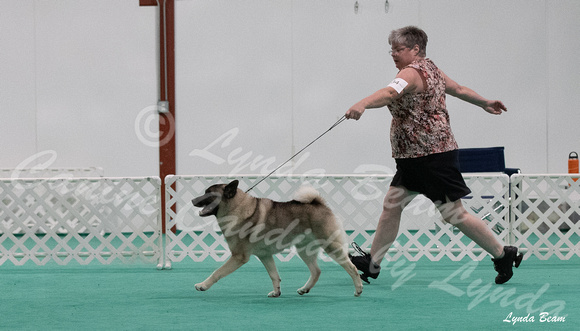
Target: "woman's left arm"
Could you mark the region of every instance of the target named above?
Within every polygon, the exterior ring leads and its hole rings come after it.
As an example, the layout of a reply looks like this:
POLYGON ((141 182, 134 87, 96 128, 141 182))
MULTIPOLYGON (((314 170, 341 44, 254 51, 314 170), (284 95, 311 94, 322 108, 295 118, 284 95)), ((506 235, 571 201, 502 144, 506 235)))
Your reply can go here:
POLYGON ((507 110, 505 106, 501 101, 497 100, 490 100, 483 97, 468 87, 462 86, 457 83, 441 71, 441 72, 445 79, 446 87, 446 93, 467 102, 480 107, 484 109, 487 113, 498 115, 507 110))

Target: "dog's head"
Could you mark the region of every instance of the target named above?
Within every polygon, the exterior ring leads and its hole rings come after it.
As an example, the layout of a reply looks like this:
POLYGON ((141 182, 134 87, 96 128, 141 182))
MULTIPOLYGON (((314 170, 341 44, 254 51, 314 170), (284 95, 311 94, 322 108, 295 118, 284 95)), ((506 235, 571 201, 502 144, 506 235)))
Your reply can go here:
POLYGON ((200 208, 204 208, 198 213, 202 217, 212 216, 217 216, 219 208, 230 199, 234 198, 237 192, 237 189, 239 182, 238 180, 234 180, 228 184, 219 184, 213 185, 207 189, 206 188, 205 194, 192 200, 193 206, 200 208))

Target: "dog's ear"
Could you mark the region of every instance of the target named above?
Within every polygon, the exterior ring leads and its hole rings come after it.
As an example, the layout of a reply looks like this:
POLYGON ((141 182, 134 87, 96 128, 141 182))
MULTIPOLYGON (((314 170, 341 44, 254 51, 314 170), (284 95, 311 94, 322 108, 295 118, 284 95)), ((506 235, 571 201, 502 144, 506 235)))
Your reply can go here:
POLYGON ((236 195, 239 182, 238 180, 235 180, 228 184, 227 184, 225 188, 224 189, 224 197, 227 199, 231 199, 236 195))

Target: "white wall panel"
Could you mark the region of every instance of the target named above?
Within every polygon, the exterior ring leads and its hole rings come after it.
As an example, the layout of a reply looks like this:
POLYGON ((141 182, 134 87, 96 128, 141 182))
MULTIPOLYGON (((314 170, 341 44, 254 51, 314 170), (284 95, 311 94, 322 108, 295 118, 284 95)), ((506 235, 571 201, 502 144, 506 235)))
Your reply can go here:
POLYGON ((573 0, 551 0, 546 2, 546 14, 549 21, 546 47, 548 56, 547 70, 549 74, 548 79, 542 82, 540 89, 549 94, 548 105, 546 117, 548 122, 548 139, 547 144, 548 168, 551 173, 567 173, 567 157, 572 150, 580 153, 580 130, 579 126, 580 120, 580 67, 578 59, 580 52, 580 2, 573 0))
MULTIPOLYGON (((157 158, 158 150, 143 143, 136 132, 135 121, 141 110, 157 102, 156 53, 156 11, 150 7, 138 7, 138 1, 70 1, 36 1, 16 18, 31 20, 24 30, 12 27, 9 33, 4 27, 1 34, 10 36, 12 31, 22 35, 22 42, 11 47, 11 56, 30 51, 21 58, 8 58, 10 68, 20 68, 25 76, 28 92, 24 95, 14 88, 9 92, 10 99, 19 99, 18 108, 25 108, 22 113, 35 115, 23 119, 25 130, 19 131, 20 119, 10 120, 12 135, 25 142, 23 152, 3 162, 0 166, 5 168, 16 167, 24 160, 46 150, 55 150, 56 158, 50 166, 55 168, 101 166, 108 176, 128 176, 151 175, 158 173, 157 158), (25 146, 30 136, 37 143, 33 148, 25 146)), ((14 71, 7 77, 3 75, 2 84, 20 79, 20 71, 14 71)), ((10 6, 19 9, 21 1, 3 1, 10 6)), ((11 102, 3 98, 1 107, 12 108, 11 102)), ((20 148, 20 143, 16 142, 5 148, 20 148)))
POLYGON ((0 149, 0 167, 15 167, 35 153, 37 140, 36 123, 35 50, 35 40, 34 33, 35 27, 34 4, 32 0, 22 1, 0 1, 1 8, 0 15, 0 149))
MULTIPOLYGON (((428 54, 450 77, 487 97, 504 100, 510 111, 498 117, 453 98, 448 99, 453 128, 461 147, 505 145, 507 166, 521 167, 524 172, 565 172, 567 153, 580 150, 580 134, 575 127, 579 68, 575 56, 580 49, 580 2, 571 0, 524 1, 390 0, 389 13, 384 12, 384 0, 359 0, 359 11, 354 13, 354 0, 186 0, 176 1, 177 165, 178 174, 263 173, 274 168, 331 126, 356 101, 385 86, 397 72, 388 53, 387 34, 393 29, 410 24, 422 26, 429 36, 428 54)), ((106 176, 138 176, 158 174, 158 150, 145 135, 156 133, 157 115, 141 113, 157 102, 157 7, 138 7, 138 0, 56 0, 0 0, 3 9, 0 15, 0 113, 0 168, 14 167, 34 154, 53 149, 57 154, 54 167, 103 166, 106 176)), ((338 173, 395 171, 389 144, 390 113, 385 109, 367 111, 359 122, 346 121, 308 149, 295 173, 311 172, 338 173)))
POLYGON ((37 19, 37 61, 39 141, 39 150, 52 149, 59 153, 55 167, 102 166, 107 175, 137 176, 157 174, 157 149, 144 145, 135 133, 135 119, 142 109, 156 102, 157 98, 155 43, 156 39, 155 12, 152 8, 138 8, 138 2, 110 1, 42 1, 36 3, 37 19))
POLYGON ((264 169, 272 169, 290 155, 292 138, 292 58, 290 1, 222 1, 176 1, 176 44, 177 152, 178 173, 192 174, 241 173, 260 173, 264 169), (230 139, 219 139, 225 135, 230 139), (259 163, 266 160, 266 166, 259 163))

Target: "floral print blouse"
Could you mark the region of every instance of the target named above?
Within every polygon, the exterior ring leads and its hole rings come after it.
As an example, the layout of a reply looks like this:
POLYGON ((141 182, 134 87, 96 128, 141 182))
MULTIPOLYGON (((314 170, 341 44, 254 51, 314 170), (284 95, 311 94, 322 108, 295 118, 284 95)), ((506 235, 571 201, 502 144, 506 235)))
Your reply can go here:
POLYGON ((444 77, 436 65, 429 59, 420 59, 407 66, 416 69, 422 76, 426 91, 404 95, 388 106, 392 115, 391 130, 390 136, 392 148, 392 155, 394 159, 409 158, 415 158, 437 153, 447 152, 458 148, 450 126, 449 115, 446 109, 445 95, 445 81, 444 77))

